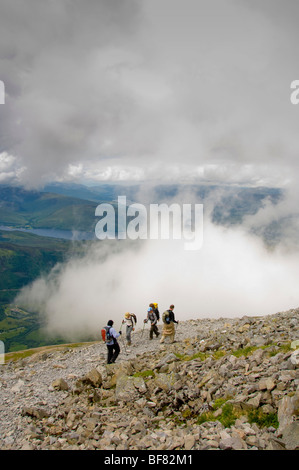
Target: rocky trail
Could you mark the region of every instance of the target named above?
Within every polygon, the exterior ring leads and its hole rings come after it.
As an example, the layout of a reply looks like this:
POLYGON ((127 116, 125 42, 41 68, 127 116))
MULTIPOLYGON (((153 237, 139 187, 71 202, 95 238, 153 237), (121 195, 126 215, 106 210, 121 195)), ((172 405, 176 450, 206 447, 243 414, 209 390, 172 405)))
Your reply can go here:
POLYGON ((149 340, 149 329, 135 331, 131 348, 124 346, 125 337, 120 340, 121 352, 115 364, 106 365, 106 347, 102 341, 77 347, 60 347, 56 349, 40 351, 29 357, 0 366, 0 450, 33 450, 37 449, 58 450, 216 450, 291 450, 299 448, 299 308, 267 316, 190 320, 179 323, 174 344, 160 344, 159 339, 149 340))

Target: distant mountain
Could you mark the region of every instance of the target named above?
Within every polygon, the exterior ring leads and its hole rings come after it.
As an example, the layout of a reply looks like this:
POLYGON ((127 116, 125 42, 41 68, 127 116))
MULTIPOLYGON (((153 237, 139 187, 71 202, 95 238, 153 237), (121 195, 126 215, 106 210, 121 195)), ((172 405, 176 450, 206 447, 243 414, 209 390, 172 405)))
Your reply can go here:
POLYGON ((96 223, 95 210, 97 203, 90 201, 72 197, 51 193, 36 191, 28 191, 18 187, 14 187, 0 186, 0 225, 7 225, 15 227, 30 228, 44 228, 66 230, 93 231, 96 223))
POLYGON ((108 184, 103 184, 95 186, 88 186, 72 183, 52 183, 45 186, 43 190, 46 192, 64 195, 70 197, 74 197, 95 202, 115 202, 119 196, 125 195, 128 200, 134 200, 140 188, 140 185, 108 184))
MULTIPOLYGON (((195 198, 197 203, 208 204, 211 208, 212 223, 227 225, 241 223, 244 216, 255 214, 262 206, 265 201, 269 200, 275 205, 281 198, 283 193, 281 189, 277 188, 257 187, 258 188, 224 185, 206 184, 192 185, 170 184, 159 184, 150 190, 151 203, 160 203, 171 199, 173 203, 177 199, 181 202, 181 195, 190 193, 195 198)), ((131 186, 123 184, 103 184, 89 187, 82 185, 71 183, 53 183, 44 187, 44 190, 53 193, 64 195, 70 197, 77 197, 91 201, 99 202, 106 201, 117 201, 118 196, 125 195, 128 201, 144 203, 142 199, 142 193, 143 189, 142 185, 136 184, 131 186)), ((185 204, 191 201, 184 201, 185 204)))

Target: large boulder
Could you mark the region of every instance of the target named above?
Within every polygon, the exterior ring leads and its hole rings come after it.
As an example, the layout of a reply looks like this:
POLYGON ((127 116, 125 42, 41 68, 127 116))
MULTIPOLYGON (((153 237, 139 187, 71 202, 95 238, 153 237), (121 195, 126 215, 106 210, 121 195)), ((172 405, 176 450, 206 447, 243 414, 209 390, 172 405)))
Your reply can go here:
POLYGON ((142 377, 135 377, 131 376, 121 375, 116 383, 115 396, 115 400, 117 401, 132 402, 138 400, 142 394, 144 394, 147 390, 146 385, 142 377))
POLYGON ((83 384, 91 385, 93 387, 97 388, 101 386, 102 382, 102 377, 98 370, 95 368, 94 368, 88 372, 81 380, 83 384))
POLYGON ((287 450, 299 450, 299 421, 294 421, 296 422, 293 422, 289 425, 285 427, 282 434, 282 438, 287 450))
POLYGON ((293 423, 295 417, 299 415, 299 392, 298 390, 292 397, 286 396, 280 401, 278 409, 278 417, 279 425, 278 432, 283 433, 286 428, 293 423))

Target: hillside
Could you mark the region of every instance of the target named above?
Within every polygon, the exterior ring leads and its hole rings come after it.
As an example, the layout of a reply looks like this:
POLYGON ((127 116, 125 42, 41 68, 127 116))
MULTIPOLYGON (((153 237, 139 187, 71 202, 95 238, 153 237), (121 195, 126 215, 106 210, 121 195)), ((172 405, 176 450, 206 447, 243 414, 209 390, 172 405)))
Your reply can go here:
MULTIPOLYGON (((11 351, 48 344, 51 340, 43 333, 41 319, 37 312, 27 312, 14 305, 14 299, 22 287, 29 284, 42 274, 47 274, 56 264, 64 261, 75 254, 79 253, 82 246, 81 242, 74 242, 46 237, 41 237, 27 233, 15 231, 0 231, 0 340, 5 342, 6 351, 11 351)), ((58 344, 63 340, 57 339, 58 344)))
POLYGON ((176 331, 176 343, 160 345, 159 340, 148 341, 148 330, 134 332, 132 349, 125 348, 124 339, 120 339, 121 353, 115 365, 106 365, 106 346, 101 342, 88 345, 78 345, 40 350, 35 354, 0 366, 0 449, 105 450, 111 453, 126 450, 164 450, 189 452, 199 450, 279 450, 299 448, 299 352, 298 343, 299 309, 262 317, 203 319, 180 322, 176 331))
MULTIPOLYGON (((251 215, 256 213, 266 201, 271 201, 272 204, 277 204, 284 194, 279 188, 255 187, 249 187, 208 184, 189 185, 171 184, 158 184, 151 189, 151 203, 161 203, 168 199, 174 202, 177 197, 180 202, 183 194, 188 199, 190 194, 196 197, 198 203, 209 204, 213 200, 212 217, 212 222, 227 225, 241 223, 245 215, 251 215)), ((143 185, 107 184, 88 186, 71 183, 53 183, 46 186, 44 190, 49 192, 71 197, 75 196, 86 200, 99 202, 104 201, 117 201, 118 196, 122 195, 126 195, 127 199, 143 203, 142 198, 143 185)), ((191 201, 187 200, 183 203, 188 203, 191 201)))
POLYGON ((95 214, 96 203, 91 201, 83 200, 78 198, 65 196, 57 194, 35 191, 27 191, 20 187, 14 187, 0 186, 0 225, 5 225, 12 226, 16 228, 43 228, 65 230, 76 230, 88 232, 93 232, 96 223, 95 214))

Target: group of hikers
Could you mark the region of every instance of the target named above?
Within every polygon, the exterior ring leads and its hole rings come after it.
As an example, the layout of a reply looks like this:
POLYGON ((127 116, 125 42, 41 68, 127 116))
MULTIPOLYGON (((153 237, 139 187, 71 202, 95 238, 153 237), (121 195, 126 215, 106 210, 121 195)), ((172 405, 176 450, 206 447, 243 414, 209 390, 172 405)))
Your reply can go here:
MULTIPOLYGON (((135 330, 135 326, 137 322, 137 316, 133 313, 126 312, 123 320, 122 321, 121 328, 118 333, 113 327, 114 324, 113 320, 109 320, 106 326, 102 330, 102 338, 105 342, 107 347, 107 364, 114 363, 120 352, 120 347, 117 340, 122 334, 122 326, 126 324, 126 338, 127 344, 129 347, 132 343, 131 333, 135 330)), ((175 319, 174 310, 175 306, 171 304, 168 310, 164 311, 162 316, 163 328, 160 343, 163 343, 168 336, 171 344, 174 342, 175 334, 175 324, 179 324, 175 319)), ((160 334, 157 323, 160 319, 160 314, 157 303, 150 303, 147 312, 147 316, 143 322, 143 327, 141 335, 142 337, 145 326, 148 322, 150 326, 149 335, 149 339, 152 340, 154 333, 157 338, 160 334)))

